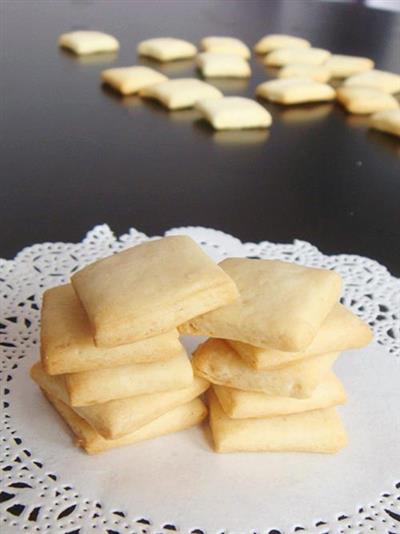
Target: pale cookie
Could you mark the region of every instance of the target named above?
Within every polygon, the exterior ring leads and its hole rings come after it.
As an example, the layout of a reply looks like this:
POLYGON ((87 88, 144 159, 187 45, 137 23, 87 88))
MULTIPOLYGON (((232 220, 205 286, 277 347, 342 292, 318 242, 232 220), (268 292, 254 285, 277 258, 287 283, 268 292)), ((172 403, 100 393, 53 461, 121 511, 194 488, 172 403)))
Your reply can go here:
POLYGON ((333 78, 345 78, 366 71, 373 69, 374 65, 374 61, 368 58, 356 56, 334 54, 328 59, 324 65, 330 70, 333 78))
POLYGON ((209 52, 221 54, 233 54, 241 57, 245 59, 249 59, 251 55, 251 52, 247 45, 242 41, 236 38, 229 37, 213 36, 202 38, 201 43, 201 47, 204 51, 209 52))
MULTIPOLYGON (((190 386, 174 391, 135 396, 124 399, 115 400, 90 406, 73 409, 84 419, 100 434, 107 439, 116 439, 132 432, 178 406, 186 403, 201 395, 209 386, 208 382, 196 376, 190 386)), ((43 390, 67 404, 69 403, 69 397, 63 377, 57 376, 51 376, 46 373, 40 363, 36 363, 31 370, 31 377, 43 390)))
POLYGON ((245 129, 248 128, 266 128, 272 124, 272 118, 269 112, 256 101, 242 97, 223 97, 225 98, 214 100, 202 100, 197 103, 196 107, 207 121, 217 130, 245 129))
POLYGON ((108 34, 96 31, 72 31, 74 32, 65 33, 60 36, 58 42, 59 46, 68 49, 78 55, 83 55, 110 52, 114 52, 118 50, 120 45, 117 39, 108 34))
POLYGON ((308 78, 318 82, 325 83, 329 81, 331 77, 331 73, 329 69, 324 65, 311 65, 296 63, 284 66, 280 69, 278 73, 278 78, 295 78, 306 79, 308 78))
POLYGON ((335 90, 329 85, 309 79, 292 78, 294 79, 281 79, 264 82, 256 87, 256 95, 274 102, 287 105, 298 104, 312 102, 321 102, 334 100, 336 95, 335 90))
POLYGON ((377 89, 372 89, 367 87, 355 86, 340 86, 336 92, 337 100, 345 107, 348 112, 356 114, 369 114, 386 110, 393 110, 399 108, 399 103, 392 95, 377 89))
POLYGON ((213 389, 226 415, 232 418, 240 419, 258 417, 273 417, 279 415, 286 415, 330 407, 345 403, 347 397, 343 386, 333 372, 329 372, 323 381, 316 388, 310 398, 300 399, 287 397, 271 396, 261 393, 240 390, 214 384, 213 389))
POLYGON ((41 311, 41 329, 40 333, 41 343, 40 347, 42 363, 49 374, 57 374, 72 373, 95 369, 112 367, 134 363, 147 363, 165 360, 178 356, 182 351, 182 346, 178 338, 178 331, 174 329, 166 333, 129 344, 110 348, 104 347, 97 347, 94 343, 88 318, 77 297, 71 285, 58 286, 45 291, 41 311))
POLYGON ((279 48, 268 54, 264 60, 265 65, 278 67, 294 63, 315 65, 319 65, 325 62, 330 57, 331 53, 326 50, 318 48, 306 48, 302 49, 296 48, 279 48))
POLYGON ((162 74, 151 68, 143 66, 132 66, 130 67, 125 67, 113 68, 102 71, 101 75, 101 79, 123 95, 128 95, 133 94, 144 88, 167 80, 168 78, 162 74))
POLYGON ((194 353, 192 361, 195 374, 204 378, 213 384, 221 385, 246 391, 260 392, 272 396, 302 398, 309 398, 315 389, 325 378, 339 354, 333 353, 311 357, 307 360, 302 360, 284 368, 273 370, 256 370, 248 367, 232 348, 224 340, 210 339, 198 347, 194 353))
POLYGON ((69 426, 75 435, 76 439, 76 445, 82 448, 89 454, 93 454, 105 451, 109 449, 131 444, 138 442, 155 438, 167 434, 183 430, 198 424, 207 416, 207 409, 203 402, 199 399, 195 399, 187 403, 177 407, 138 429, 134 432, 116 439, 105 439, 88 423, 71 408, 55 397, 44 392, 46 397, 69 426))
POLYGON ((400 91, 400 75, 398 74, 380 70, 371 70, 349 77, 344 81, 344 85, 349 86, 357 86, 380 90, 392 94, 396 93, 400 91))
POLYGON ((141 97, 152 98, 157 100, 167 108, 173 110, 193 107, 197 101, 204 99, 213 99, 222 98, 223 94, 215 87, 203 81, 192 78, 169 80, 156 85, 145 88, 139 92, 141 97))
POLYGON ((137 50, 139 55, 147 56, 162 62, 170 61, 194 57, 197 52, 197 48, 190 42, 184 40, 167 37, 165 38, 154 38, 142 41, 138 45, 137 50))
POLYGON ((361 320, 349 310, 339 303, 334 305, 312 342, 304 351, 296 352, 288 352, 280 351, 275 349, 258 347, 237 341, 226 340, 229 344, 241 357, 247 364, 256 369, 276 369, 287 365, 295 361, 303 359, 308 357, 331 352, 341 352, 346 350, 359 348, 368 344, 372 338, 372 332, 366 323, 361 320))
POLYGON ((374 129, 387 133, 400 137, 400 109, 384 111, 382 111, 374 114, 370 119, 369 126, 374 129))
POLYGON ((196 62, 203 76, 207 78, 216 77, 239 78, 247 78, 251 75, 251 71, 249 63, 243 57, 233 54, 217 53, 205 52, 198 55, 196 62))
POLYGON ((240 341, 261 347, 274 348, 285 351, 303 351, 313 340, 328 314, 339 299, 342 284, 341 277, 333 271, 302 266, 292 263, 275 260, 266 260, 239 258, 230 258, 223 261, 218 265, 236 282, 240 296, 239 300, 229 305, 190 320, 179 327, 180 333, 207 336, 240 341))
POLYGON ((291 48, 306 49, 311 47, 310 42, 305 39, 298 37, 282 34, 271 34, 265 36, 258 41, 254 47, 255 52, 261 54, 265 54, 270 52, 273 50, 281 48, 291 48))
POLYGON ((188 319, 231 302, 239 296, 234 283, 226 273, 208 257, 189 236, 169 236, 161 239, 152 240, 91 264, 72 276, 72 284, 88 316, 96 346, 114 346, 130 343, 167 332, 188 319))
POLYGON ((240 419, 230 419, 223 411, 214 392, 209 394, 210 425, 216 452, 299 452, 332 453, 336 452, 347 445, 347 436, 342 422, 335 408, 329 408, 296 414, 262 418, 240 419))
POLYGON ((139 364, 133 364, 106 369, 95 370, 63 375, 68 393, 70 406, 85 406, 133 396, 168 391, 188 387, 193 383, 193 373, 191 363, 183 347, 181 355, 164 362, 159 362, 139 364))

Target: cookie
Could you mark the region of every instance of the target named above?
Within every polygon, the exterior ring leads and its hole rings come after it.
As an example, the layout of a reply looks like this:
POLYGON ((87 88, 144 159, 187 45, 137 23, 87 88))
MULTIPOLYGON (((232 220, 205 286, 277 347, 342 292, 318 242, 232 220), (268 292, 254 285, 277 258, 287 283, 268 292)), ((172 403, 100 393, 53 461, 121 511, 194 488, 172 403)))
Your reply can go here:
POLYGON ((333 78, 346 78, 353 75, 373 69, 374 65, 374 61, 365 57, 333 54, 326 62, 324 65, 330 70, 333 78))
POLYGON ((240 296, 238 300, 221 308, 194 318, 178 327, 180 333, 206 336, 240 341, 259 347, 274 348, 284 351, 301 351, 310 345, 328 314, 339 299, 342 285, 341 277, 333 271, 301 266, 297 264, 282 261, 240 258, 229 258, 218 264, 236 283, 240 296))
POLYGON ((189 428, 198 424, 207 416, 207 409, 203 402, 199 399, 195 399, 185 404, 181 405, 166 413, 132 433, 116 439, 105 439, 92 427, 71 408, 60 400, 53 396, 46 393, 44 394, 71 429, 75 435, 75 441, 76 445, 84 449, 87 453, 92 454, 98 453, 121 446, 127 445, 154 438, 189 428))
POLYGON ((195 374, 214 384, 225 386, 246 391, 260 392, 272 396, 302 398, 309 398, 315 389, 325 378, 339 354, 333 353, 313 357, 306 360, 302 360, 286 367, 274 370, 256 370, 248 367, 236 353, 225 341, 217 339, 210 339, 197 348, 193 355, 192 362, 195 374))
POLYGON ((114 37, 106 33, 95 31, 81 30, 79 31, 75 31, 62 34, 58 39, 58 43, 60 47, 68 49, 77 55, 84 55, 109 52, 114 52, 118 50, 120 46, 118 40, 114 37))
POLYGON ((331 54, 330 52, 324 49, 316 48, 279 48, 269 53, 264 60, 265 65, 270 66, 278 67, 294 63, 297 64, 302 64, 319 65, 327 61, 331 54))
POLYGON ((346 350, 359 348, 368 344, 372 338, 372 332, 369 326, 342 305, 338 303, 332 309, 318 331, 313 341, 304 351, 296 352, 286 352, 268 348, 262 348, 237 341, 233 341, 227 340, 228 344, 235 350, 248 365, 256 369, 274 369, 282 367, 294 362, 308 357, 331 352, 341 352, 346 350))
POLYGON ((296 78, 292 79, 280 79, 264 82, 256 87, 256 95, 271 101, 286 105, 300 104, 304 103, 329 101, 334 100, 336 95, 335 91, 330 85, 314 81, 315 80, 304 78, 305 79, 296 78))
POLYGON ((209 394, 210 425, 216 452, 298 452, 335 453, 348 444, 346 432, 339 416, 334 407, 295 414, 262 418, 240 419, 233 419, 225 415, 214 392, 209 394))
POLYGON ((305 39, 298 37, 282 34, 270 34, 263 37, 258 41, 254 47, 255 52, 261 54, 266 54, 276 49, 283 48, 291 48, 306 49, 311 47, 310 42, 305 39))
POLYGON ((197 52, 197 48, 191 43, 181 39, 168 37, 164 38, 154 38, 141 41, 138 45, 137 50, 139 55, 147 56, 159 61, 163 62, 194 57, 197 52))
POLYGON ((329 69, 324 64, 320 65, 312 65, 306 64, 294 63, 285 66, 280 69, 278 73, 278 78, 292 78, 309 79, 313 80, 317 82, 325 83, 329 81, 331 77, 331 73, 329 69))
POLYGON ((226 97, 216 100, 204 100, 200 101, 196 104, 196 108, 200 111, 203 117, 212 125, 215 130, 225 130, 255 128, 266 128, 270 126, 272 122, 272 118, 269 112, 256 101, 242 97, 226 97))
POLYGON ((239 55, 234 54, 207 52, 205 52, 198 55, 196 61, 198 67, 205 78, 210 78, 214 77, 218 78, 222 77, 231 78, 247 78, 251 75, 251 71, 249 63, 244 58, 239 55))
POLYGON ((246 391, 218 385, 214 385, 213 389, 226 415, 232 418, 238 419, 260 417, 271 417, 291 414, 330 407, 342 404, 346 401, 346 394, 343 386, 333 372, 329 372, 323 381, 318 385, 309 398, 300 399, 288 397, 270 396, 262 393, 246 391))
POLYGON ((192 365, 183 348, 181 355, 168 361, 140 364, 133 364, 106 369, 99 369, 95 370, 63 375, 68 393, 70 406, 86 406, 106 402, 111 400, 152 393, 174 390, 190 386, 193 380, 192 365))
POLYGON ((124 95, 134 94, 144 88, 167 80, 168 78, 159 72, 151 68, 143 66, 133 66, 129 67, 123 67, 113 68, 102 71, 101 78, 104 82, 112 87, 117 91, 124 95))
POLYGON ((180 355, 182 351, 182 346, 178 338, 178 331, 174 329, 163 334, 125 345, 114 347, 97 347, 94 343, 88 318, 77 297, 71 285, 69 284, 52 288, 44 292, 41 314, 40 348, 42 362, 46 371, 52 375, 68 373, 72 373, 135 363, 148 363, 170 359, 180 355))
POLYGON ((372 89, 367 87, 355 86, 347 86, 343 85, 336 90, 337 99, 345 108, 348 112, 356 114, 369 114, 386 110, 394 110, 399 108, 399 102, 390 94, 377 89, 372 89))
POLYGON ((244 42, 236 38, 230 37, 212 36, 202 38, 201 43, 201 47, 204 51, 213 53, 224 54, 232 54, 236 55, 245 59, 249 59, 251 55, 251 51, 244 42))
POLYGON ((353 86, 362 87, 379 90, 387 93, 394 94, 400 92, 400 75, 398 74, 374 69, 351 76, 344 81, 344 86, 353 86))
POLYGON ((387 133, 400 137, 400 112, 399 108, 394 110, 381 111, 372 115, 370 119, 369 126, 374 129, 387 133))
POLYGON ((170 331, 178 325, 193 317, 229 303, 238 297, 236 286, 229 276, 205 254, 199 246, 188 236, 169 236, 161 239, 152 240, 91 264, 72 276, 72 284, 88 316, 96 346, 115 346, 131 343, 170 331))
MULTIPOLYGON (((208 382, 196 376, 191 385, 182 389, 160 393, 155 393, 144 395, 140 395, 79 408, 74 408, 75 412, 86 421, 105 439, 116 439, 137 430, 167 412, 194 399, 203 393, 209 386, 208 382)), ((69 404, 69 397, 63 377, 56 377, 48 375, 44 370, 42 365, 38 362, 31 368, 31 377, 41 388, 66 404, 69 404)))
POLYGON ((173 110, 193 107, 199 100, 206 99, 213 99, 222 98, 223 94, 215 87, 203 81, 192 78, 180 78, 182 79, 169 80, 153 86, 147 87, 140 91, 140 97, 152 98, 157 100, 167 108, 173 110))

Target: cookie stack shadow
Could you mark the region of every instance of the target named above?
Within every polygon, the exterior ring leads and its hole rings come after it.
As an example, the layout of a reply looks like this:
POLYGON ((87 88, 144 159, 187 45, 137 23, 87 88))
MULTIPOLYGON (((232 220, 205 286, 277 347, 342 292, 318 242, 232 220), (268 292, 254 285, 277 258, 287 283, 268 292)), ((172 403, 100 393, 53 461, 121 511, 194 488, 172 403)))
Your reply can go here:
POLYGON ((335 407, 346 402, 346 393, 343 386, 332 370, 332 366, 341 351, 365 346, 371 339, 371 330, 360 319, 338 302, 341 289, 341 278, 333 271, 304 267, 279 261, 230 258, 219 264, 236 283, 241 297, 236 302, 190 321, 180 327, 181 333, 210 336, 193 354, 193 367, 197 376, 205 378, 213 384, 209 395, 210 425, 215 448, 219 452, 258 451, 289 451, 333 453, 347 444, 346 432, 335 407))
POLYGON ((154 241, 150 241, 91 264, 72 276, 71 283, 47 290, 44 294, 41 317, 41 360, 32 367, 31 376, 51 403, 71 428, 76 437, 76 443, 90 453, 94 453, 178 431, 199 424, 207 416, 207 408, 199 397, 208 387, 209 382, 200 377, 194 377, 191 362, 179 338, 177 326, 192 317, 228 303, 237 298, 237 291, 233 282, 190 238, 183 236, 173 236, 154 241))

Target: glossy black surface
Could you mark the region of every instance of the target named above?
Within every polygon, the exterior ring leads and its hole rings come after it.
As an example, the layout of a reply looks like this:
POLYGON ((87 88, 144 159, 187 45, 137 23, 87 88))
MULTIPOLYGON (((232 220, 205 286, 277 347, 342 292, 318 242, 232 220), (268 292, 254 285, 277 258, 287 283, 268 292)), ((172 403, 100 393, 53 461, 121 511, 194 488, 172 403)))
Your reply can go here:
MULTIPOLYGON (((132 226, 154 236, 173 226, 200 225, 217 228, 249 241, 291 242, 295 238, 310 241, 326 253, 355 253, 377 259, 396 274, 400 275, 400 143, 396 138, 367 130, 364 118, 347 115, 338 105, 326 104, 285 108, 266 104, 275 119, 270 132, 213 133, 192 110, 168 113, 157 105, 134 97, 124 99, 99 85, 99 72, 108 66, 154 63, 136 57, 136 44, 144 38, 169 34, 196 42, 207 34, 234 35, 251 44, 267 32, 285 32, 310 38, 313 44, 333 51, 374 57, 379 67, 400 72, 400 16, 351 5, 293 1, 138 1, 1 1, 1 28, 2 128, 1 161, 0 257, 11 257, 27 244, 46 241, 79 241, 94 224, 107 222, 118 235, 132 226), (120 38, 122 48, 118 56, 79 59, 56 48, 58 34, 77 28, 102 29, 120 38)), ((271 75, 256 57, 252 59, 254 74, 249 82, 227 81, 215 82, 225 93, 252 96, 256 85, 271 75)), ((158 67, 170 77, 195 75, 193 61, 182 61, 158 67)))

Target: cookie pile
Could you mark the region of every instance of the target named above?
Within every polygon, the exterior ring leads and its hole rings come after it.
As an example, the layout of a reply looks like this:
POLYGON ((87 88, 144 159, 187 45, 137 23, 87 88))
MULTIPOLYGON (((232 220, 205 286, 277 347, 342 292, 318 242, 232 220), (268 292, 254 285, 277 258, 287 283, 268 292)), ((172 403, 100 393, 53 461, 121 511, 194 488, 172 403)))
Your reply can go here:
POLYGON ((236 283, 240 295, 238 300, 230 304, 192 319, 179 327, 181 333, 211 337, 195 351, 192 359, 195 374, 214 384, 209 396, 210 410, 210 422, 215 448, 218 452, 249 451, 281 451, 334 452, 346 445, 346 433, 334 406, 346 402, 346 392, 331 368, 341 351, 366 345, 371 339, 370 328, 339 302, 342 278, 333 271, 305 267, 280 261, 239 258, 230 258, 221 262, 220 266, 236 283))
MULTIPOLYGON (((269 111, 256 100, 239 96, 226 96, 209 82, 216 78, 248 79, 251 75, 250 59, 252 51, 244 42, 234 37, 218 36, 207 36, 200 41, 200 54, 195 45, 185 40, 170 37, 154 38, 141 41, 137 47, 137 53, 161 64, 170 61, 195 59, 197 67, 203 79, 193 78, 169 79, 155 69, 144 66, 118 67, 104 70, 100 76, 104 82, 123 95, 131 95, 137 93, 142 97, 155 99, 168 109, 173 110, 195 107, 206 121, 216 130, 230 130, 256 128, 268 128, 273 121, 269 111)), ((284 105, 294 105, 337 100, 350 113, 370 115, 369 127, 394 135, 400 136, 400 115, 399 102, 393 95, 400 92, 400 75, 376 69, 374 61, 369 58, 344 54, 333 54, 327 50, 315 47, 306 39, 283 34, 270 34, 263 37, 255 44, 254 49, 266 66, 275 69, 278 79, 263 82, 256 87, 255 93, 258 98, 284 105)), ((120 45, 114 37, 100 32, 76 31, 60 35, 59 45, 79 55, 117 51, 120 45)))
POLYGON ((205 418, 207 409, 199 397, 208 387, 208 381, 198 376, 194 377, 190 360, 179 338, 177 326, 197 316, 231 303, 238 298, 237 288, 231 278, 203 252, 197 244, 187 236, 171 236, 161 239, 149 241, 91 264, 72 276, 71 283, 47 290, 44 295, 41 316, 41 360, 31 368, 31 375, 49 400, 72 429, 76 437, 77 444, 91 454, 184 429, 197 424, 205 418))
POLYGON ((331 368, 341 351, 364 346, 372 339, 369 327, 339 302, 342 283, 339 275, 333 271, 273 260, 227 258, 217 265, 188 236, 169 236, 161 239, 151 240, 91 264, 74 274, 70 283, 47 290, 44 295, 41 316, 41 360, 31 368, 31 375, 76 435, 77 444, 91 454, 184 429, 197 424, 207 416, 207 408, 199 397, 212 384, 209 396, 210 422, 216 451, 286 451, 335 452, 346 444, 346 433, 334 406, 346 402, 346 393, 331 368), (179 334, 209 336, 208 340, 197 348, 191 362, 179 338, 179 334))

